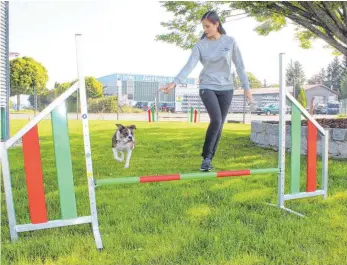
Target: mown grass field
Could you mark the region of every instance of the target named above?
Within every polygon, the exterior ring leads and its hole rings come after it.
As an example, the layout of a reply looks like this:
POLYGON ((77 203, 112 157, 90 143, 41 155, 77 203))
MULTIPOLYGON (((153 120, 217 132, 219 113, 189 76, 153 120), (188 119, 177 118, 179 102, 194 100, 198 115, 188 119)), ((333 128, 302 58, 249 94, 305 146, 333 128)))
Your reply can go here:
MULTIPOLYGON (((1 201, 1 257, 3 265, 23 264, 48 265, 96 264, 245 264, 347 264, 347 162, 329 160, 329 196, 325 201, 320 197, 286 202, 287 207, 305 214, 308 218, 301 218, 265 204, 277 202, 277 174, 269 174, 209 180, 179 181, 97 187, 96 194, 99 222, 104 248, 101 252, 96 250, 90 225, 84 225, 21 233, 19 241, 14 244, 10 242, 3 186, 1 201)), ((111 146, 111 138, 116 127, 114 121, 90 121, 94 177, 98 179, 129 176, 198 172, 201 161, 200 154, 207 124, 165 123, 153 123, 135 122, 137 128, 136 135, 137 145, 132 158, 129 169, 124 169, 123 164, 114 161, 111 146)), ((213 163, 217 170, 277 167, 277 153, 254 146, 249 140, 250 125, 226 124, 219 149, 213 163)), ((48 214, 50 220, 60 219, 60 213, 54 154, 50 122, 44 119, 39 127, 48 214)), ((89 215, 89 204, 83 145, 81 121, 69 121, 70 138, 78 216, 89 215)), ((22 147, 10 149, 9 155, 17 223, 22 224, 29 222, 28 207, 23 165, 22 147)), ((12 135, 28 121, 12 120, 12 135)), ((305 157, 302 157, 302 176, 306 175, 305 157)), ((286 164, 289 175, 290 159, 288 155, 286 164)), ((321 164, 319 162, 318 171, 320 177, 321 164)), ((133 122, 121 122, 127 126, 133 122)), ((302 189, 306 185, 303 178, 302 189)))

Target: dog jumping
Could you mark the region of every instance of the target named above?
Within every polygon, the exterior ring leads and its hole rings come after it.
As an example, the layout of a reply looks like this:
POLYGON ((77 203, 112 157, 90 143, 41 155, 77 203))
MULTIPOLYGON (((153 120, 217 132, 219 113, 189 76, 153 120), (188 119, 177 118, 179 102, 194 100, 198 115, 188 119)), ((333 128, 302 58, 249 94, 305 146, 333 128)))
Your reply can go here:
POLYGON ((114 156, 114 159, 120 162, 124 162, 124 152, 127 152, 126 156, 124 168, 129 168, 130 158, 131 160, 132 152, 135 147, 135 138, 134 133, 136 129, 136 125, 124 126, 121 124, 115 124, 118 128, 114 134, 112 138, 112 148, 114 156))

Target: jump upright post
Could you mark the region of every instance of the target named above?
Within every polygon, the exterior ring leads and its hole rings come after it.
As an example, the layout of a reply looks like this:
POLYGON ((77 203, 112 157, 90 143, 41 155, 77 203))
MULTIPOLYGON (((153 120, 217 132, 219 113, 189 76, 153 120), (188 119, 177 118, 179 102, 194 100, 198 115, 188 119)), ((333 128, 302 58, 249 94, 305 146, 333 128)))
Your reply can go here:
POLYGON ((28 231, 33 231, 37 230, 90 223, 92 228, 97 249, 102 249, 103 247, 98 224, 93 176, 89 131, 85 81, 83 73, 83 63, 81 63, 80 43, 81 35, 77 34, 75 37, 77 58, 78 82, 67 90, 56 99, 32 120, 7 141, 0 143, 0 158, 2 169, 11 240, 14 241, 18 239, 18 233, 28 231), (79 88, 82 117, 83 136, 90 205, 91 215, 78 217, 75 196, 71 156, 65 100, 74 93, 79 88), (51 114, 51 118, 57 175, 61 216, 60 220, 49 220, 46 204, 39 138, 38 128, 38 124, 45 116, 51 114), (20 139, 22 139, 23 146, 24 168, 28 198, 30 219, 31 223, 27 224, 17 224, 14 204, 17 200, 13 197, 10 170, 10 163, 8 155, 8 149, 16 143, 20 139))
POLYGON ((191 107, 189 110, 188 117, 189 123, 198 123, 200 120, 200 112, 195 108, 191 107))
POLYGON ((148 122, 154 122, 156 121, 155 114, 155 107, 153 106, 151 107, 147 110, 148 122))
POLYGON ((285 201, 295 199, 319 196, 327 197, 328 183, 328 147, 329 131, 321 127, 317 122, 301 105, 286 89, 285 82, 285 70, 284 55, 282 52, 279 56, 280 93, 280 98, 279 137, 278 167, 280 171, 278 177, 278 202, 277 206, 292 213, 302 216, 303 215, 285 207, 285 201), (291 123, 291 153, 290 190, 286 194, 285 185, 285 163, 286 151, 285 147, 286 139, 286 127, 285 112, 287 99, 292 106, 291 123), (302 138, 301 131, 301 118, 302 114, 308 121, 307 145, 307 158, 306 180, 305 190, 301 189, 301 161, 300 163, 302 138), (322 139, 322 177, 320 189, 317 189, 317 143, 318 133, 322 139))

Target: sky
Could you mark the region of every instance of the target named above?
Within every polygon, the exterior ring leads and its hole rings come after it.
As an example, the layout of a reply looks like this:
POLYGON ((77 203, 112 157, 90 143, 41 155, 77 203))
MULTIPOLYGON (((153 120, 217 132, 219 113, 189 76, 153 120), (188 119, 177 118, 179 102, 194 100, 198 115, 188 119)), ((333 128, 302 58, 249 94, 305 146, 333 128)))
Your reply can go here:
MULTIPOLYGON (((30 1, 26 2, 10 1, 10 52, 18 52, 22 56, 30 56, 44 65, 48 72, 49 78, 47 87, 52 88, 55 82, 64 82, 77 78, 77 72, 75 42, 75 34, 80 33, 83 37, 83 67, 85 75, 99 77, 117 72, 139 74, 174 76, 179 72, 189 58, 190 51, 185 51, 175 45, 155 41, 155 35, 167 32, 159 23, 163 21, 167 21, 172 18, 172 14, 166 12, 158 1, 127 1, 30 1)), ((254 30, 257 23, 251 18, 232 21, 224 25, 228 35, 233 36, 238 42, 247 71, 252 72, 261 82, 266 79, 268 84, 278 83, 279 69, 278 54, 282 52, 286 53, 286 60, 298 60, 302 63, 307 78, 318 72, 321 68, 325 68, 333 59, 332 50, 323 47, 327 44, 321 40, 315 41, 312 49, 306 50, 299 47, 299 43, 294 37, 294 26, 290 25, 279 32, 273 33, 266 37, 258 35, 254 30)), ((189 76, 197 79, 202 68, 200 62, 189 76)))

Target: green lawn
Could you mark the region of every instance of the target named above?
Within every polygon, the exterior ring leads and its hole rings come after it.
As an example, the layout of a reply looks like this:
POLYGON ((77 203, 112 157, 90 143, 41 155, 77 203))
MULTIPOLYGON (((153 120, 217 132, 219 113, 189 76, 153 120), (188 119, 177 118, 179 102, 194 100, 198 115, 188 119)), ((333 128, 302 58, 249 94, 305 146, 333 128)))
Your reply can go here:
POLYGON ((10 114, 34 114, 34 110, 19 110, 19 111, 11 109, 10 112, 10 114))
MULTIPOLYGON (((97 208, 104 250, 97 252, 89 224, 31 232, 20 233, 18 243, 10 244, 6 207, 2 188, 1 209, 2 265, 23 264, 60 264, 64 265, 81 264, 232 264, 347 264, 347 162, 329 160, 329 195, 327 201, 319 197, 286 202, 287 207, 305 214, 309 218, 301 218, 265 204, 277 202, 277 174, 270 174, 209 180, 179 181, 157 183, 131 184, 120 186, 103 186, 96 189, 97 208)), ((129 169, 124 169, 122 164, 114 161, 111 146, 111 138, 116 127, 114 121, 90 121, 91 138, 94 175, 97 179, 116 177, 197 172, 201 162, 200 154, 207 124, 165 123, 153 123, 135 122, 138 129, 136 133, 137 145, 132 158, 129 169)), ((250 129, 248 125, 226 124, 218 153, 213 162, 217 170, 277 167, 277 153, 271 150, 265 150, 254 146, 249 139, 250 129)), ((53 145, 49 120, 40 122, 41 150, 48 212, 50 220, 59 219, 60 214, 53 145)), ((89 215, 89 205, 83 146, 81 121, 70 121, 69 125, 76 197, 79 216, 89 215)), ((21 146, 10 150, 10 161, 17 222, 21 224, 29 222, 28 209, 21 146)), ((13 120, 11 130, 12 135, 28 121, 13 120)), ((305 158, 302 158, 302 176, 306 175, 305 158)), ((289 172, 290 159, 288 155, 287 162, 287 172, 289 172)), ((121 122, 129 126, 134 122, 121 122)), ((303 189, 306 183, 302 180, 303 189)))

